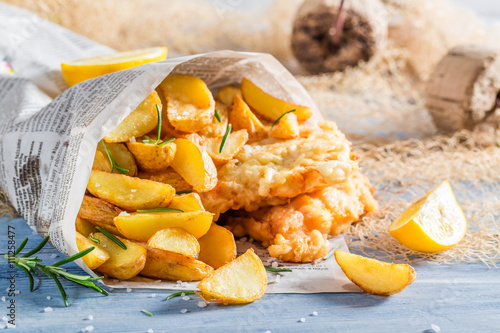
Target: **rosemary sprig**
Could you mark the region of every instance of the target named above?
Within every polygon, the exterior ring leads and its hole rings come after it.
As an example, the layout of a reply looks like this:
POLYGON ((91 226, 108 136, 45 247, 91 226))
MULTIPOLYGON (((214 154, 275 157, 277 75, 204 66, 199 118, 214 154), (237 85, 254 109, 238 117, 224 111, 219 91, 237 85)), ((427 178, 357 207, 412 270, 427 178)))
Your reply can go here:
POLYGON ((220 124, 221 122, 221 117, 216 108, 214 111, 214 115, 216 119, 217 119, 220 124))
POLYGON ((291 110, 290 110, 286 112, 285 112, 278 117, 274 122, 271 127, 271 131, 272 129, 285 115, 289 113, 297 111, 295 110, 297 109, 293 109, 291 110))
POLYGON ((173 142, 176 138, 172 138, 164 141, 161 141, 161 134, 162 116, 161 111, 158 104, 156 104, 157 116, 158 121, 157 130, 157 139, 155 140, 152 139, 148 136, 143 136, 147 139, 141 141, 143 142, 142 143, 148 144, 161 145, 167 144, 173 142))
POLYGON ((232 126, 233 125, 229 124, 223 137, 221 143, 219 150, 219 153, 222 153, 223 150, 227 141, 227 140, 232 128, 232 126))
POLYGON ((161 212, 159 211, 173 212, 184 213, 184 211, 179 209, 171 208, 151 208, 153 209, 148 209, 138 210, 136 211, 141 213, 154 212, 161 212))
POLYGON ((192 191, 190 190, 184 190, 182 191, 176 191, 176 195, 187 194, 192 193, 192 191))
POLYGON ((340 248, 340 245, 337 245, 337 246, 329 251, 322 259, 325 260, 329 259, 334 253, 336 250, 340 248))
POLYGON ((181 296, 182 294, 189 295, 195 294, 195 292, 193 291, 180 291, 171 294, 164 299, 164 301, 167 301, 175 297, 181 296))
POLYGON ((94 237, 93 233, 90 233, 89 236, 90 239, 94 242, 98 244, 100 244, 100 240, 94 237))
POLYGON ((119 246, 120 247, 125 250, 127 249, 126 245, 118 238, 114 235, 105 230, 100 227, 96 227, 97 231, 98 230, 104 235, 119 246))
POLYGON ((141 312, 149 316, 153 316, 154 315, 150 312, 146 310, 142 309, 141 312))
POLYGON ((23 241, 15 251, 13 255, 6 254, 5 258, 16 266, 24 271, 28 275, 30 292, 34 291, 34 281, 33 274, 37 274, 37 270, 42 272, 55 281, 66 307, 68 306, 68 297, 59 279, 60 277, 85 287, 90 288, 106 296, 109 295, 107 291, 94 284, 94 281, 102 279, 104 277, 93 278, 90 276, 73 274, 66 271, 59 266, 73 261, 80 258, 94 250, 96 247, 91 247, 87 249, 59 261, 51 265, 45 265, 41 264, 42 260, 31 256, 41 250, 49 240, 49 236, 47 236, 32 250, 21 256, 17 256, 25 246, 28 241, 28 237, 23 241))
POLYGON ((112 167, 111 172, 112 173, 115 168, 122 174, 130 172, 128 171, 130 170, 123 168, 119 167, 113 157, 109 149, 104 141, 103 139, 102 142, 108 158, 110 162, 112 167))
POLYGON ((266 270, 266 271, 279 273, 280 272, 292 272, 292 270, 290 269, 279 268, 275 268, 271 266, 264 266, 266 270))

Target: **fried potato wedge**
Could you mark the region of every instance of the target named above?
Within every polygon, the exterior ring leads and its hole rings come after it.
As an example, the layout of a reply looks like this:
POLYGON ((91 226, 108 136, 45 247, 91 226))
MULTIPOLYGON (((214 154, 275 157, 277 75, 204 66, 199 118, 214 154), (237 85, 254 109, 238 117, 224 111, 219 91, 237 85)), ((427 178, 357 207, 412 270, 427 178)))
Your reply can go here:
MULTIPOLYGON (((137 173, 137 166, 134 157, 131 153, 123 143, 105 143, 106 146, 110 152, 112 157, 115 161, 118 166, 125 169, 130 170, 124 174, 130 176, 135 176, 137 173)), ((96 157, 99 151, 108 162, 109 170, 99 170, 102 171, 111 172, 111 164, 107 155, 105 147, 101 140, 97 146, 96 157)), ((113 173, 120 173, 117 169, 113 169, 113 173)))
POLYGON ((176 145, 173 143, 169 143, 160 145, 138 142, 127 142, 127 147, 133 155, 140 169, 147 172, 158 172, 167 169, 174 158, 176 150, 176 145))
POLYGON ((104 141, 109 143, 124 142, 128 141, 131 137, 140 137, 154 129, 158 123, 158 117, 156 107, 158 104, 161 110, 162 105, 159 96, 154 90, 144 101, 140 103, 138 107, 134 110, 114 129, 110 133, 104 137, 104 141))
POLYGON ((200 196, 196 193, 190 193, 188 194, 176 195, 168 207, 171 208, 183 210, 184 212, 188 212, 203 211, 205 210, 202 203, 200 196))
POLYGON ((142 179, 147 179, 158 182, 171 185, 173 187, 178 191, 185 191, 192 190, 192 186, 187 183, 184 178, 171 168, 169 168, 163 171, 155 173, 139 172, 138 177, 142 179))
POLYGON ((196 238, 184 229, 177 227, 172 228, 168 228, 157 231, 147 242, 148 246, 155 248, 172 252, 197 259, 200 251, 200 246, 196 238))
POLYGON ((216 100, 215 105, 215 109, 220 117, 220 121, 214 116, 214 117, 211 123, 201 129, 199 132, 202 136, 209 137, 222 137, 225 133, 227 127, 228 121, 228 107, 224 104, 216 100))
POLYGON ((198 259, 206 263, 216 269, 234 260, 237 254, 237 249, 233 234, 229 230, 214 223, 213 223, 208 231, 205 235, 198 239, 200 250, 198 259))
POLYGON ((94 237, 98 239, 102 248, 111 256, 106 262, 99 266, 96 270, 111 277, 122 280, 126 280, 136 276, 144 267, 146 262, 146 254, 147 252, 145 248, 126 239, 117 237, 123 242, 127 248, 126 250, 123 249, 107 237, 101 233, 95 233, 94 237))
POLYGON ((274 97, 265 92, 251 81, 243 77, 241 88, 243 97, 247 104, 256 112, 263 117, 269 120, 274 121, 280 117, 285 112, 295 109, 295 113, 299 122, 303 122, 312 116, 313 113, 311 108, 287 102, 274 97))
POLYGON ((78 215, 75 221, 75 227, 76 231, 85 237, 88 237, 89 234, 97 231, 94 224, 87 220, 82 218, 78 215))
POLYGON ((198 260, 172 252, 153 248, 145 244, 140 243, 147 251, 147 258, 145 267, 140 273, 140 275, 153 278, 177 281, 177 280, 186 281, 198 281, 213 274, 213 268, 206 264, 198 260))
POLYGON ((106 172, 111 172, 111 163, 109 162, 109 158, 104 154, 101 151, 97 150, 95 154, 93 163, 92 170, 96 170, 106 172))
POLYGON ((242 97, 242 93, 240 88, 231 86, 224 86, 217 92, 216 97, 216 101, 219 101, 224 104, 228 107, 230 107, 233 102, 234 95, 235 96, 239 96, 240 98, 242 97))
POLYGON ((254 252, 251 248, 242 255, 231 262, 215 270, 212 275, 203 279, 198 285, 202 295, 205 295, 211 302, 224 303, 247 303, 252 302, 262 297, 266 289, 267 283, 267 276, 265 268, 260 258, 254 252))
POLYGON ((217 170, 212 159, 211 158, 204 148, 186 139, 179 138, 174 141, 174 143, 177 147, 176 153, 174 159, 171 164, 171 167, 179 174, 198 192, 205 192, 214 188, 217 183, 217 170))
POLYGON ((297 117, 293 112, 284 115, 272 129, 270 135, 272 137, 283 139, 293 139, 298 137, 300 133, 297 117))
POLYGON ((249 134, 252 135, 260 134, 266 131, 264 126, 262 123, 250 109, 249 107, 241 97, 242 96, 235 96, 231 107, 229 111, 229 121, 232 125, 234 130, 239 130, 246 129, 249 134))
POLYGON ((166 228, 179 227, 183 228, 195 237, 199 238, 208 232, 213 219, 213 214, 204 211, 180 213, 164 211, 156 211, 158 212, 136 213, 132 213, 127 216, 117 216, 114 220, 116 226, 121 233, 127 238, 139 241, 146 242, 158 231, 166 228))
POLYGON ((80 219, 86 220, 96 226, 100 227, 109 232, 113 234, 121 236, 118 230, 114 224, 114 217, 118 216, 122 212, 119 208, 101 199, 85 195, 82 202, 78 215, 80 219))
POLYGON ((85 264, 89 269, 93 270, 100 266, 110 258, 110 256, 101 246, 87 238, 78 232, 76 232, 76 241, 78 250, 81 251, 91 247, 96 247, 91 252, 84 256, 82 258, 85 264))
POLYGON ((169 205, 175 195, 175 191, 173 187, 169 185, 152 181, 119 174, 114 174, 93 170, 90 176, 87 188, 93 195, 124 209, 133 211, 141 209, 148 209, 160 207, 165 207, 169 205))
POLYGON ((398 264, 388 263, 346 252, 337 249, 334 254, 337 262, 348 278, 355 284, 368 293, 378 295, 391 295, 400 292, 413 282, 416 277, 415 270, 410 265, 404 264, 398 264))
POLYGON ((164 95, 167 102, 166 112, 168 120, 176 130, 187 132, 197 132, 207 125, 211 123, 214 116, 214 107, 215 103, 212 94, 204 82, 195 76, 179 74, 168 76, 159 86, 164 95))
POLYGON ((233 132, 228 135, 226 142, 223 148, 222 152, 219 152, 221 144, 223 138, 213 138, 205 140, 204 145, 205 149, 212 159, 214 161, 218 163, 224 163, 228 161, 233 158, 248 141, 249 136, 246 130, 238 130, 240 131, 233 132))

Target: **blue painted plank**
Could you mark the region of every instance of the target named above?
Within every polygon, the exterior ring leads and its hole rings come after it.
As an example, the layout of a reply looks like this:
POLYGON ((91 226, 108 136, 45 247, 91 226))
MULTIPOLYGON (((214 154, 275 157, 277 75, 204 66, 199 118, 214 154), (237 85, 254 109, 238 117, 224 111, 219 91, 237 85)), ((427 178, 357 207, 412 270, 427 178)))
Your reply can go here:
MULTIPOLYGON (((439 326, 442 332, 500 332, 500 270, 477 264, 444 265, 420 264, 416 267, 418 279, 401 294, 385 297, 354 293, 302 295, 298 294, 266 295, 260 300, 248 305, 228 306, 212 304, 205 308, 197 307, 198 298, 193 296, 187 301, 178 298, 165 302, 161 300, 171 292, 154 290, 134 290, 128 294, 125 290, 114 289, 109 297, 105 297, 87 289, 63 282, 68 293, 70 306, 65 309, 54 282, 43 277, 39 288, 33 293, 28 293, 28 282, 23 272, 17 271, 15 285, 22 292, 16 296, 16 315, 18 332, 79 332, 87 326, 92 325, 95 332, 144 332, 151 328, 154 332, 195 332, 199 331, 222 332, 296 332, 423 332, 430 333, 432 324, 439 326), (142 309, 153 312, 153 318, 141 313, 142 309), (44 312, 45 307, 51 307, 53 312, 44 312), (179 313, 183 309, 188 309, 187 313, 179 313), (301 318, 307 319, 304 323, 299 322, 301 318), (93 314, 93 321, 87 318, 93 314), (311 315, 316 311, 318 316, 311 315)), ((6 252, 8 224, 15 227, 18 245, 25 237, 31 238, 27 248, 31 248, 42 239, 37 235, 33 235, 22 219, 9 220, 0 218, 0 253, 6 252)), ((7 263, 3 260, 0 266, 0 296, 7 296, 8 278, 7 263)), ((48 245, 39 255, 44 261, 53 262, 59 259, 50 257, 59 253, 48 245)), ((82 274, 82 270, 73 263, 66 266, 70 272, 82 274)), ((0 318, 6 315, 6 303, 1 302, 0 318)))

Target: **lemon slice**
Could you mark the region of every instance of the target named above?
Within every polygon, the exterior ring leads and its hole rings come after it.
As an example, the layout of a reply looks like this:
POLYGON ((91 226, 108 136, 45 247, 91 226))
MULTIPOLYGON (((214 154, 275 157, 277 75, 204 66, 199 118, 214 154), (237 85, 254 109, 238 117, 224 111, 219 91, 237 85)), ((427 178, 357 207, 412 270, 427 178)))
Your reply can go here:
POLYGON ((167 56, 167 47, 154 47, 150 48, 131 51, 120 52, 94 57, 76 60, 71 62, 61 64, 62 72, 67 84, 71 86, 83 81, 103 75, 141 65, 146 63, 165 60, 167 56))
POLYGON ((389 228, 389 233, 402 244, 412 250, 424 252, 437 252, 448 248, 456 244, 464 237, 467 227, 467 222, 462 210, 456 201, 451 187, 448 181, 445 180, 434 188, 403 212, 397 219, 393 221, 389 228))

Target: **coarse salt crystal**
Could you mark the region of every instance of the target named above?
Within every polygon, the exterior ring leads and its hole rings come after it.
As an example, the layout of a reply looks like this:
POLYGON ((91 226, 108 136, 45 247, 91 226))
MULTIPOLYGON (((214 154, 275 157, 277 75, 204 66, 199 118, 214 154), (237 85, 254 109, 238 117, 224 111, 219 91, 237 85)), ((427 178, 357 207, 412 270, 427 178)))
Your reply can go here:
POLYGON ((265 333, 272 333, 270 332, 272 331, 269 330, 265 331, 265 333))
POLYGON ((181 280, 177 280, 176 282, 177 284, 181 284, 183 282, 181 280))
POLYGON ((53 254, 52 253, 51 258, 53 258, 53 259, 58 257, 58 255, 57 254, 53 254))
POLYGON ((20 294, 20 290, 15 290, 14 293, 16 294, 20 294))
POLYGON ((5 316, 3 316, 2 319, 2 321, 8 321, 8 318, 5 316))
POLYGON ((203 301, 198 301, 198 307, 205 308, 203 307, 207 307, 207 303, 203 301))
POLYGON ((131 189, 132 194, 133 193, 137 192, 137 189, 131 189))
POLYGON ((100 187, 101 185, 99 183, 95 183, 94 187, 95 186, 96 187, 100 187))
POLYGON ((189 310, 185 309, 183 309, 179 311, 181 312, 179 313, 185 313, 189 310))
POLYGON ((186 282, 182 282, 181 285, 183 287, 187 287, 190 285, 186 282))
POLYGON ((150 328, 147 330, 147 333, 154 333, 154 330, 150 328))
POLYGON ((113 287, 109 287, 109 291, 113 291, 115 289, 113 287))
POLYGON ((46 296, 47 300, 51 300, 51 296, 47 296, 47 298, 46 296))
POLYGON ((247 237, 243 237, 238 240, 242 242, 247 242, 248 238, 247 237))
POLYGON ((183 296, 182 299, 186 301, 192 299, 188 296, 183 296))
POLYGON ((128 293, 132 292, 132 288, 126 288, 126 292, 128 293))
POLYGON ((160 280, 156 280, 153 282, 157 284, 162 282, 161 278, 160 280))
POLYGON ((280 282, 281 276, 280 275, 276 275, 275 282, 278 283, 280 282))
POLYGON ((5 295, 4 297, 3 295, 1 299, 4 303, 6 300, 5 295))
POLYGON ((88 318, 88 320, 93 320, 94 318, 94 316, 93 315, 89 315, 88 318))
POLYGON ((184 297, 186 294, 185 293, 181 293, 181 297, 184 297))
POLYGON ((278 262, 277 261, 273 261, 271 265, 273 268, 277 268, 278 266, 278 262))
POLYGON ((440 332, 441 330, 441 329, 438 325, 432 324, 431 323, 431 328, 436 332, 440 332))
POLYGON ((6 325, 0 323, 0 329, 4 329, 6 326, 6 325))
POLYGON ((153 292, 151 295, 152 298, 155 298, 156 296, 155 292, 154 294, 153 292))
POLYGON ((318 316, 318 312, 315 311, 311 314, 314 316, 318 316))
POLYGON ((299 321, 302 323, 303 323, 307 320, 305 318, 301 318, 299 321))
POLYGON ((83 330, 82 328, 82 332, 91 332, 95 329, 94 328, 92 325, 88 325, 90 326, 86 326, 83 330))
POLYGON ((252 151, 252 146, 248 145, 244 145, 243 148, 246 153, 251 153, 252 151))
POLYGON ((51 312, 54 310, 50 307, 46 307, 45 309, 44 307, 44 312, 51 312))
POLYGON ((131 137, 130 139, 129 137, 129 142, 136 142, 136 138, 135 137, 131 137))
POLYGON ((121 211, 119 215, 117 216, 130 216, 130 214, 129 213, 125 211, 121 211))

